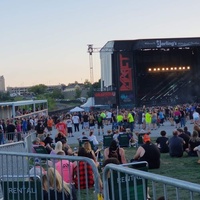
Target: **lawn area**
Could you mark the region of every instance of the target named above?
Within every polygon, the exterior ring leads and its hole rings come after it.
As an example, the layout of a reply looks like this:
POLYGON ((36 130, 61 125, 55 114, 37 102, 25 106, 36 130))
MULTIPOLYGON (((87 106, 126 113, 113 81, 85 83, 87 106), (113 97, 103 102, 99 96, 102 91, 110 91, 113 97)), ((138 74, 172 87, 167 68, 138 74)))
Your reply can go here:
MULTIPOLYGON (((200 164, 197 163, 198 157, 188 157, 186 152, 185 151, 183 157, 179 158, 174 158, 170 157, 168 153, 164 154, 161 154, 161 164, 159 169, 153 169, 149 170, 149 172, 165 176, 182 180, 194 183, 200 184, 200 175, 199 171, 200 167, 200 164)), ((137 149, 132 147, 130 148, 125 148, 125 153, 127 160, 127 162, 131 160, 137 149)), ((171 199, 175 199, 175 188, 171 187, 172 186, 167 186, 168 195, 168 199, 171 200, 171 199)), ((163 195, 163 185, 158 183, 156 183, 156 191, 157 197, 163 195)), ((178 198, 182 200, 186 200, 190 199, 189 193, 185 191, 180 190, 180 198, 178 198)), ((198 194, 194 194, 194 199, 200 199, 200 197, 198 194)), ((151 189, 151 183, 149 180, 148 184, 151 189)), ((150 188, 149 194, 150 192, 150 196, 152 196, 152 192, 150 188)), ((153 140, 156 138, 150 138, 153 140)))
MULTIPOLYGON (((170 157, 168 153, 164 154, 161 154, 161 165, 159 169, 157 169, 149 170, 149 172, 162 175, 187 181, 200 184, 200 173, 198 173, 200 168, 200 164, 197 163, 198 157, 188 157, 186 152, 185 151, 183 157, 179 158, 174 158, 170 157)), ((128 161, 133 158, 134 153, 135 155, 136 150, 137 149, 132 147, 130 148, 125 148, 125 152, 127 160, 128 161)), ((154 139, 156 138, 152 138, 152 141, 156 140, 154 139)))
MULTIPOLYGON (((188 157, 186 151, 183 156, 184 157, 178 158, 174 158, 170 157, 168 153, 164 154, 161 154, 161 164, 159 169, 153 169, 149 170, 149 172, 165 176, 182 180, 194 183, 200 184, 200 175, 199 171, 200 167, 200 164, 197 163, 198 157, 188 157)), ((126 147, 125 149, 124 147, 126 157, 128 163, 133 157, 137 149, 136 147, 129 147, 131 148, 126 147)), ((167 186, 168 200, 170 200, 175 199, 176 193, 175 187, 167 186)), ((162 196, 163 194, 163 184, 158 183, 154 183, 156 184, 156 193, 157 197, 162 196)), ((182 200, 186 200, 190 199, 189 193, 185 191, 181 190, 180 191, 180 198, 178 198, 182 200)), ((150 189, 149 193, 151 197, 153 196, 152 191, 153 193, 152 188, 151 181, 148 181, 148 185, 150 189)), ((194 199, 196 200, 200 199, 200 197, 198 194, 194 194, 194 199)), ((153 143, 157 139, 152 137, 151 139, 153 143)), ((76 145, 71 145, 72 148, 77 147, 77 143, 76 145)))

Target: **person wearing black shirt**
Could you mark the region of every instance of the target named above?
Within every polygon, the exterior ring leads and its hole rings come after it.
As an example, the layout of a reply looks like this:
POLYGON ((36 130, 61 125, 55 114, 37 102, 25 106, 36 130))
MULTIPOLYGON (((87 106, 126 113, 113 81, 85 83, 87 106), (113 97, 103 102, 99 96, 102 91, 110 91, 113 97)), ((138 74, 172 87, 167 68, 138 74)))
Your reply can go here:
POLYGON ((134 162, 135 160, 142 161, 147 161, 148 163, 149 169, 156 169, 160 168, 160 152, 157 146, 152 143, 151 142, 150 136, 147 134, 146 133, 143 137, 143 142, 145 143, 138 148, 134 157, 134 162))
POLYGON ((186 142, 182 139, 184 138, 178 137, 178 132, 179 131, 175 130, 173 132, 173 138, 172 136, 169 140, 169 153, 171 157, 182 157, 183 155, 183 146, 185 143, 186 142))
POLYGON ((166 136, 166 130, 165 132, 164 130, 160 132, 161 137, 158 137, 156 140, 156 144, 158 147, 161 153, 168 153, 169 152, 169 148, 167 142, 168 142, 168 138, 166 136))
POLYGON ((182 138, 185 142, 185 145, 184 143, 183 147, 184 152, 188 147, 188 145, 190 138, 187 134, 186 135, 182 129, 177 129, 178 133, 178 136, 182 138))
POLYGON ((10 120, 7 120, 6 133, 8 141, 9 142, 13 142, 14 140, 14 136, 16 132, 17 132, 16 127, 10 120))

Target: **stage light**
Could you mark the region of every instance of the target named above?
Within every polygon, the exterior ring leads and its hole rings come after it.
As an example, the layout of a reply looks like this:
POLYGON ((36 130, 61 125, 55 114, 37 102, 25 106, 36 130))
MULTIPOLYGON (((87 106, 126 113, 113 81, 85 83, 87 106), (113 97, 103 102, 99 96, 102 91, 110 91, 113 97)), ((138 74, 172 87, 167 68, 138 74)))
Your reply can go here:
POLYGON ((169 69, 173 70, 173 67, 172 67, 169 69))
POLYGON ((156 70, 160 71, 160 68, 159 68, 156 70))
POLYGON ((169 69, 170 68, 166 68, 167 72, 169 69))
POLYGON ((154 68, 154 71, 156 71, 156 68, 154 68))
POLYGON ((179 70, 183 69, 181 68, 183 67, 179 67, 179 70))
POLYGON ((151 67, 150 69, 149 67, 148 71, 152 71, 151 67))
POLYGON ((190 69, 190 66, 187 66, 187 69, 190 69))
POLYGON ((183 67, 183 70, 185 70, 185 67, 183 67))
POLYGON ((164 69, 166 68, 162 68, 162 71, 166 70, 164 69))
POLYGON ((175 67, 174 70, 177 70, 177 67, 175 67))

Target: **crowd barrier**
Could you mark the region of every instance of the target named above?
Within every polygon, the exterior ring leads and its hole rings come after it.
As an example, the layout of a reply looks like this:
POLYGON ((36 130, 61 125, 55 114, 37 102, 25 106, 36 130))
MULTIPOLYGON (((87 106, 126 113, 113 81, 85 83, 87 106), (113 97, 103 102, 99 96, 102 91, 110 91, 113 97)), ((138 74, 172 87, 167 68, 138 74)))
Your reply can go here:
POLYGON ((21 133, 10 133, 8 134, 13 134, 14 139, 15 142, 8 142, 7 138, 4 138, 6 143, 1 145, 0 146, 0 151, 15 152, 26 152, 30 153, 32 152, 31 149, 33 140, 36 138, 36 133, 34 132, 29 133, 29 134, 22 138, 24 139, 22 140, 17 141, 15 137, 14 136, 18 136, 16 135, 21 134, 25 135, 24 134, 20 132, 21 133))
POLYGON ((149 199, 149 194, 152 200, 156 200, 161 197, 167 200, 175 199, 178 200, 193 200, 200 199, 200 185, 185 181, 151 173, 136 169, 129 168, 134 166, 134 163, 132 163, 128 166, 109 164, 104 168, 103 175, 104 200, 128 200, 132 199, 137 200, 145 200, 149 199))
MULTIPOLYGON (((4 152, 0 151, 0 193, 0 199, 3 198, 7 200, 28 200, 36 199, 41 200, 44 198, 45 191, 44 193, 43 187, 47 184, 47 188, 52 188, 47 190, 47 194, 52 194, 52 190, 56 191, 56 184, 58 176, 56 173, 57 166, 55 166, 54 161, 57 160, 65 170, 69 170, 68 173, 72 174, 74 167, 66 164, 66 160, 76 163, 76 178, 75 185, 77 190, 71 189, 75 187, 72 183, 68 185, 70 192, 75 191, 77 199, 87 199, 98 200, 100 193, 100 177, 97 168, 94 163, 91 159, 85 157, 73 156, 65 156, 57 155, 24 153, 4 152), (91 186, 91 182, 89 174, 92 170, 93 177, 92 188, 91 186), (50 175, 49 171, 54 172, 53 181, 50 175)), ((72 176, 65 176, 65 171, 61 171, 61 185, 64 186, 65 185, 64 181, 67 177, 71 177, 67 182, 74 183, 72 176)), ((62 188, 61 193, 62 199, 61 197, 57 198, 60 200, 64 200, 65 189, 64 191, 62 188)), ((47 197, 50 199, 50 196, 47 197)))

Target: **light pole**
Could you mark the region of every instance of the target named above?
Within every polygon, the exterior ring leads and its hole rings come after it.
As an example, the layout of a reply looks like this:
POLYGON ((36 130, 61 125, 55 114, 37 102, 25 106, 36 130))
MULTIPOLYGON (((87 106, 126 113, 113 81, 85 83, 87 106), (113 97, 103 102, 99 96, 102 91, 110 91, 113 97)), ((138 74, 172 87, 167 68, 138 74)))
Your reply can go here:
POLYGON ((92 44, 88 44, 88 51, 87 51, 89 54, 89 59, 90 73, 90 81, 92 85, 94 80, 93 73, 93 63, 92 54, 94 50, 93 49, 93 45, 92 44))

